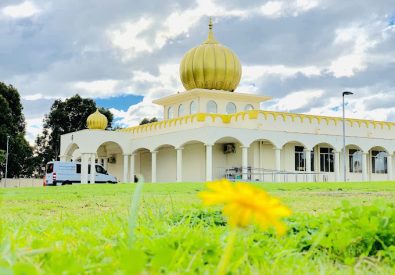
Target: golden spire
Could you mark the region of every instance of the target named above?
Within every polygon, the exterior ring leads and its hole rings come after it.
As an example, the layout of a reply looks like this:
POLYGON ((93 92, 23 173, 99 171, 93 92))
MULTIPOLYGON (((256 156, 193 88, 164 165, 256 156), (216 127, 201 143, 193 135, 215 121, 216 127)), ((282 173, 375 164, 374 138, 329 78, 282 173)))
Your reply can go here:
POLYGON ((207 40, 203 43, 206 44, 218 44, 218 42, 214 37, 213 30, 212 32, 213 27, 212 18, 211 16, 209 19, 209 31, 207 40))

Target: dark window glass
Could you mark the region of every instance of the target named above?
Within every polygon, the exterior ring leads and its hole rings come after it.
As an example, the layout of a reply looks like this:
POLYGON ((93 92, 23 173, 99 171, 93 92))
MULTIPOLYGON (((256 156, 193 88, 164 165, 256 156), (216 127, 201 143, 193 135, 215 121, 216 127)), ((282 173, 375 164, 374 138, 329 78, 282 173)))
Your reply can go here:
POLYGON ((372 151, 372 173, 385 174, 387 173, 387 153, 383 151, 372 151))
POLYGON ((49 163, 51 164, 47 164, 46 170, 47 172, 45 173, 49 173, 48 174, 53 172, 53 163, 49 163))
POLYGON ((77 164, 76 167, 76 173, 79 174, 81 173, 81 164, 77 164))
POLYGON ((334 170, 334 156, 331 148, 320 148, 320 171, 323 172, 333 172, 334 170))
POLYGON ((106 173, 105 169, 101 166, 100 165, 96 165, 96 172, 100 174, 106 174, 106 173))
POLYGON ((358 150, 352 149, 350 149, 349 152, 349 171, 352 173, 361 173, 362 171, 362 152, 358 150))
POLYGON ((295 146, 295 171, 306 171, 305 162, 305 160, 304 147, 300 146, 295 146))

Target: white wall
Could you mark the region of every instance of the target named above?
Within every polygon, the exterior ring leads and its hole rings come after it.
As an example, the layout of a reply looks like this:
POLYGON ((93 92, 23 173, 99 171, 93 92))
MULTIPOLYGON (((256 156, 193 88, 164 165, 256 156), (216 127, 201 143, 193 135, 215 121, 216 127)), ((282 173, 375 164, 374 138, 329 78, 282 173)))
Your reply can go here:
POLYGON ((206 159, 205 148, 204 144, 200 143, 195 143, 193 144, 188 144, 183 146, 182 166, 182 178, 184 182, 195 182, 199 181, 201 182, 205 181, 206 173, 206 159))

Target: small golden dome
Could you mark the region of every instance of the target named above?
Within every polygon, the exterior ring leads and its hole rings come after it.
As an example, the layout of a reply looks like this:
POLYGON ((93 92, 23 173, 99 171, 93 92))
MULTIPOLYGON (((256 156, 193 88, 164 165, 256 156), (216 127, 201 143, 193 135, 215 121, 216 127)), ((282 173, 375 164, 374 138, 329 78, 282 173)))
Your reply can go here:
POLYGON ((188 90, 196 88, 223 90, 234 92, 240 82, 242 71, 241 65, 237 56, 232 50, 220 44, 215 39, 212 30, 212 22, 210 18, 208 39, 204 43, 188 51, 183 58, 180 65, 180 74, 181 80, 185 89, 188 90))
POLYGON ((104 115, 100 113, 98 109, 97 108, 95 112, 88 116, 87 121, 87 128, 90 129, 94 129, 105 130, 107 126, 108 122, 107 117, 104 115))

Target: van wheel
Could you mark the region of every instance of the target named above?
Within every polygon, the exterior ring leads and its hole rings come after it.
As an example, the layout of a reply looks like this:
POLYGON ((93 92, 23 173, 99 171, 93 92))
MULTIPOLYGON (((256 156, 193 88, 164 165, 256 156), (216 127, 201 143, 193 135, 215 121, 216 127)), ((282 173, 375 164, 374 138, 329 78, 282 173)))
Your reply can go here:
POLYGON ((71 185, 72 183, 68 181, 66 181, 61 184, 63 185, 71 185))
POLYGON ((116 184, 117 182, 108 181, 107 183, 112 184, 116 184))

